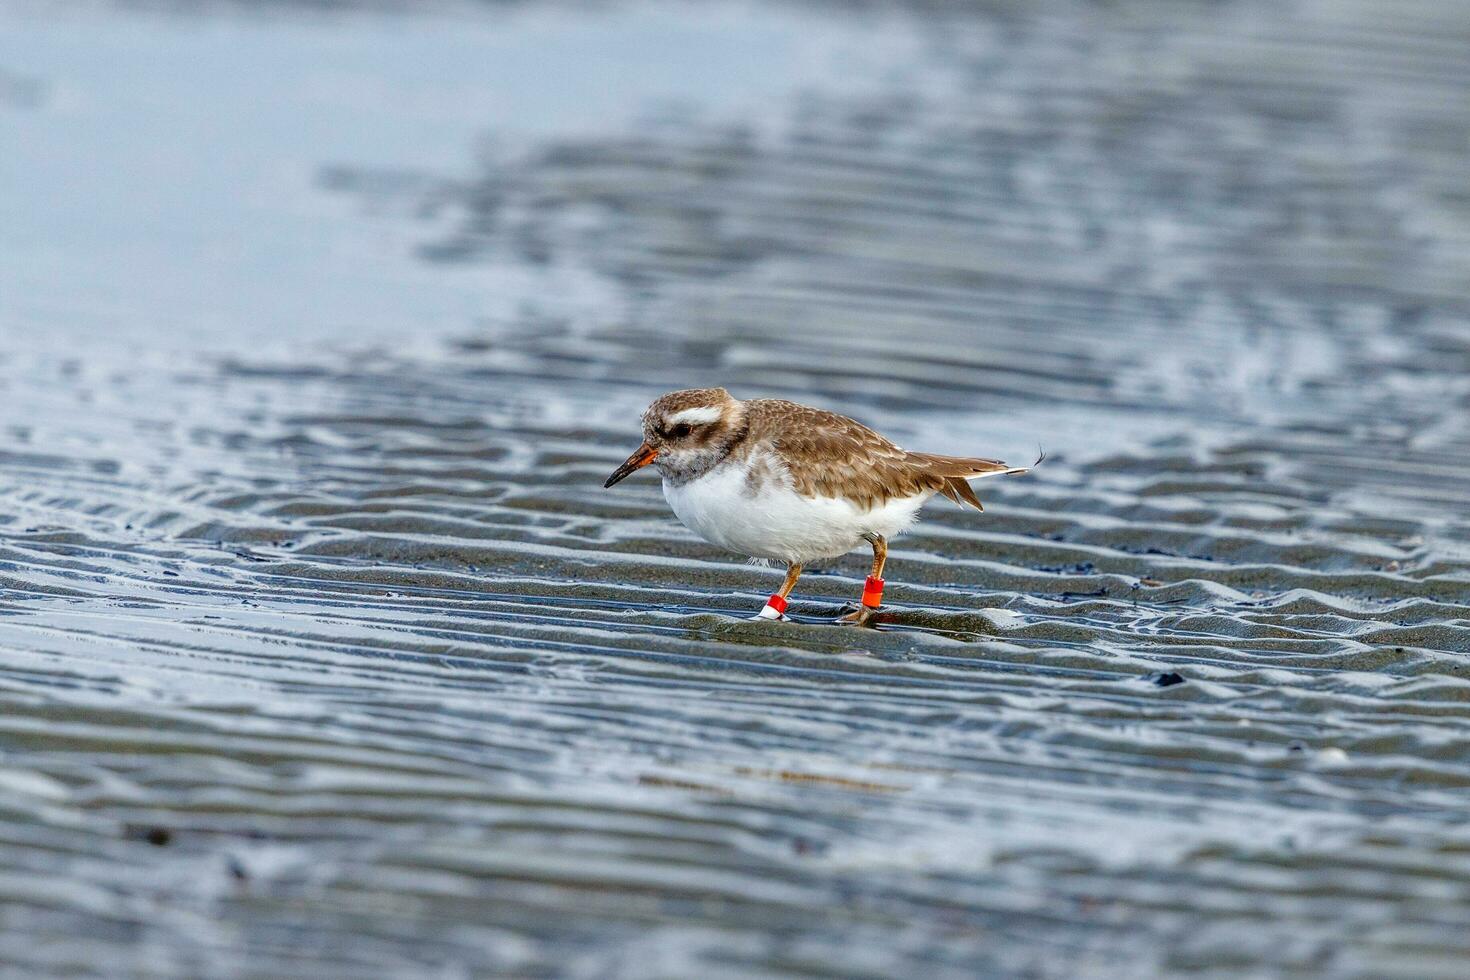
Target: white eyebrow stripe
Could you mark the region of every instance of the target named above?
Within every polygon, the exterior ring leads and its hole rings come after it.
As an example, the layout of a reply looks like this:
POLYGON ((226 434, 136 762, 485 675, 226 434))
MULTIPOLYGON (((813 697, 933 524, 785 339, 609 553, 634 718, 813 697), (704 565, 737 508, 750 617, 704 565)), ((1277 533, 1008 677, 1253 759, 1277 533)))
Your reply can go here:
POLYGON ((668 425, 689 424, 693 425, 713 422, 718 420, 722 414, 719 408, 712 406, 704 406, 684 409, 668 417, 666 421, 668 425))

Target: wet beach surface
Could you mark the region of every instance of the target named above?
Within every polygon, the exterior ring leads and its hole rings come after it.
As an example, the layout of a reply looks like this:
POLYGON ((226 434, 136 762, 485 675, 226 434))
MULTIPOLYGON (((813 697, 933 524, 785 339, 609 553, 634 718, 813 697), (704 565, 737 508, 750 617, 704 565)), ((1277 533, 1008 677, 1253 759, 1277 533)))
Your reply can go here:
POLYGON ((843 6, 486 5, 416 11, 280 5, 17 6, 0 26, 0 395, 0 960, 18 975, 207 977, 546 976, 1464 976, 1470 936, 1470 16, 1455 3, 1125 3, 843 6), (1034 475, 978 483, 984 515, 937 502, 891 552, 888 619, 874 632, 829 625, 867 572, 860 554, 808 572, 784 624, 746 620, 780 579, 687 533, 646 474, 605 492, 601 481, 637 442, 637 413, 661 391, 710 383, 844 410, 915 449, 1048 459, 1034 475))

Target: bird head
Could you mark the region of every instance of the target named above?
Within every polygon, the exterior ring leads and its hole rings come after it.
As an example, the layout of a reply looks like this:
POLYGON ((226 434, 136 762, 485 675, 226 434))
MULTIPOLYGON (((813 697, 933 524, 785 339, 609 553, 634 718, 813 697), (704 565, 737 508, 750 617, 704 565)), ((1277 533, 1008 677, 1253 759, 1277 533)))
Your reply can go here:
POLYGON ((644 441, 608 479, 604 486, 611 487, 636 470, 651 464, 667 476, 701 473, 725 455, 731 442, 742 429, 744 418, 742 403, 735 399, 722 387, 671 392, 655 400, 643 414, 642 423, 644 441))

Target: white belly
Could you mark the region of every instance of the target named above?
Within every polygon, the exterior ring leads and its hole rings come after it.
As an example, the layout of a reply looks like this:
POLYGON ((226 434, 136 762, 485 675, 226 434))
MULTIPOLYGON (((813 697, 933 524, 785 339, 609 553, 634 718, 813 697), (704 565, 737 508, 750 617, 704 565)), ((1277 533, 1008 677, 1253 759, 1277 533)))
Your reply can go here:
POLYGON ((752 493, 746 481, 746 468, 728 463, 693 481, 675 486, 665 479, 663 485, 665 496, 675 513, 685 525, 705 540, 737 553, 754 557, 799 562, 839 556, 866 544, 863 534, 896 535, 910 525, 929 493, 902 499, 893 499, 878 507, 864 510, 841 498, 802 496, 780 481, 768 480, 758 493, 752 493))

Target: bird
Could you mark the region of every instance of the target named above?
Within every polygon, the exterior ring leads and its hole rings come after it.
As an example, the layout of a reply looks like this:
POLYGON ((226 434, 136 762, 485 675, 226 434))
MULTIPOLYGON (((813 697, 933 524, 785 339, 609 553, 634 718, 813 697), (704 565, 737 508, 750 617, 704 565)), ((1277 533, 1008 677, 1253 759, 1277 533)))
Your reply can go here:
POLYGON ((983 511, 969 479, 1026 473, 1033 467, 1012 467, 997 459, 939 455, 905 450, 863 424, 837 413, 781 399, 738 400, 721 387, 674 391, 657 398, 641 416, 643 442, 607 479, 603 488, 612 488, 637 470, 651 465, 660 473, 665 498, 680 521, 698 536, 722 548, 751 558, 785 562, 786 578, 755 618, 784 620, 789 598, 806 564, 843 555, 867 545, 872 548, 872 564, 857 610, 839 621, 871 627, 881 606, 888 541, 915 523, 920 507, 936 493, 983 511))

